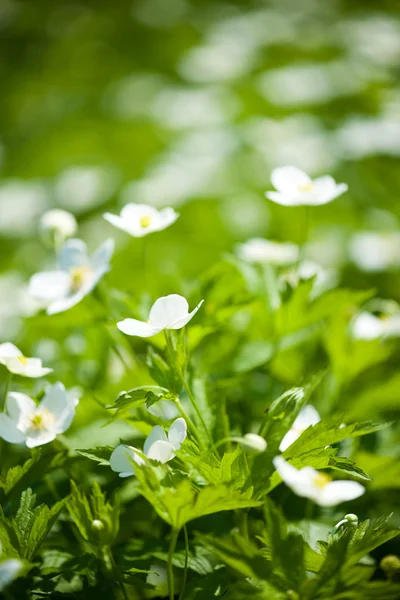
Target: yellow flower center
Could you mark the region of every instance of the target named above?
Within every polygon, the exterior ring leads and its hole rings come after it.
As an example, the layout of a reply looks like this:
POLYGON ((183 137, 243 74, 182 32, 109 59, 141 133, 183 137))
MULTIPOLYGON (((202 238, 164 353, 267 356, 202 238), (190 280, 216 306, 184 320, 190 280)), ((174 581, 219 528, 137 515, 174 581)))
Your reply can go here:
POLYGON ((302 184, 298 185, 298 190, 301 192, 305 192, 310 191, 313 189, 313 185, 310 181, 310 183, 302 184))
POLYGON ((328 484, 332 481, 330 477, 323 473, 317 473, 313 479, 314 484, 319 488, 322 489, 328 484))
POLYGON ((147 215, 144 215, 140 217, 139 221, 142 228, 147 228, 150 226, 151 222, 151 216, 147 215))
POLYGON ((90 271, 89 267, 85 266, 80 267, 75 267, 70 269, 71 281, 71 291, 73 292, 77 291, 81 288, 85 281, 90 271))
POLYGON ((28 358, 22 355, 18 356, 17 355, 17 359, 22 365, 26 366, 28 363, 28 358))
POLYGON ((54 417, 48 410, 44 409, 42 411, 37 413, 31 418, 29 423, 30 429, 37 430, 45 429, 47 425, 54 422, 54 417))

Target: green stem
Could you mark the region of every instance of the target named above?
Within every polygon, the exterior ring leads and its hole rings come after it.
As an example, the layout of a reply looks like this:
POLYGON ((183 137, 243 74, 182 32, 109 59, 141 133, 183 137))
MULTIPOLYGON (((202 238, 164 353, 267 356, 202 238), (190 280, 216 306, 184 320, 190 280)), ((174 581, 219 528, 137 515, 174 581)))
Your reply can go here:
POLYGON ((109 559, 112 571, 120 587, 125 600, 129 600, 129 597, 126 590, 125 586, 114 559, 111 549, 109 549, 108 555, 108 559, 109 559))
POLYGON ((201 445, 201 438, 197 429, 195 425, 187 413, 182 406, 178 397, 174 401, 174 402, 178 409, 181 415, 185 420, 188 425, 188 426, 192 431, 200 445, 201 445))
POLYGON ((0 406, 0 412, 4 411, 6 404, 8 394, 13 375, 11 372, 9 372, 6 380, 3 398, 1 403, 0 406))
POLYGON ((175 551, 177 541, 179 533, 178 529, 173 528, 172 530, 169 549, 168 554, 168 559, 167 568, 168 578, 169 600, 174 600, 174 588, 173 567, 172 561, 173 559, 173 555, 175 551))
POLYGON ((189 549, 189 542, 187 529, 186 525, 185 524, 183 528, 184 532, 185 544, 185 557, 184 570, 182 586, 181 591, 179 596, 179 600, 182 600, 184 596, 184 592, 187 578, 188 565, 189 549))
MULTIPOLYGON (((200 409, 191 391, 189 386, 186 381, 181 369, 176 358, 176 354, 172 344, 167 330, 165 330, 165 338, 168 349, 174 361, 176 370, 179 377, 181 383, 186 392, 189 399, 198 417, 200 422, 210 441, 212 444, 212 439, 201 413, 200 409)), ((201 437, 197 436, 199 441, 204 449, 204 445, 201 441, 201 437)))

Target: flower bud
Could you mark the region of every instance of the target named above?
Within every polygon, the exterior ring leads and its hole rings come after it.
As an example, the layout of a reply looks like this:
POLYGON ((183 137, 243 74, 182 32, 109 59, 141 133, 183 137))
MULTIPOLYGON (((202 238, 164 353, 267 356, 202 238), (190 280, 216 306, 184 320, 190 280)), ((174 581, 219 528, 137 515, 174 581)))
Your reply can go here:
POLYGON ((400 558, 395 555, 388 555, 383 557, 380 563, 380 567, 384 572, 388 580, 400 580, 400 558))
POLYGON ((358 516, 354 514, 350 513, 345 515, 344 518, 350 524, 355 526, 358 525, 358 516))
POLYGON ((240 443, 244 451, 256 453, 261 453, 265 451, 267 447, 267 443, 264 438, 257 434, 251 433, 247 433, 241 439, 240 443))
POLYGON ((101 520, 97 519, 94 519, 91 524, 92 530, 95 532, 102 532, 105 528, 104 524, 101 520))
POLYGON ((63 241, 67 238, 73 236, 77 229, 77 222, 74 216, 70 213, 61 209, 52 209, 43 214, 40 221, 40 229, 45 242, 50 243, 54 243, 55 239, 63 241))

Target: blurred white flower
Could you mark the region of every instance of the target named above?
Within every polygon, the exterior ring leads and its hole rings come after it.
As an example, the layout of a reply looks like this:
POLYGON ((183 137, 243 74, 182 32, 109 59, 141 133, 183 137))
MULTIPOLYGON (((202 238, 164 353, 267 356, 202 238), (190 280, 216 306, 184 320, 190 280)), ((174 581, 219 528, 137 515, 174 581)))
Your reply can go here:
POLYGON ((66 431, 71 424, 75 414, 75 407, 78 403, 78 399, 69 396, 62 383, 58 382, 47 389, 45 395, 38 406, 33 399, 23 393, 11 392, 7 395, 6 412, 0 413, 0 437, 6 441, 14 444, 25 443, 28 448, 39 446, 50 442, 55 439, 57 435, 66 431))
POLYGON ((171 420, 177 417, 179 413, 178 409, 175 403, 169 400, 160 400, 153 404, 147 409, 150 414, 164 420, 171 420))
POLYGON ((298 439, 307 428, 314 425, 320 421, 320 416, 316 409, 312 405, 308 405, 303 407, 294 422, 290 430, 285 435, 280 443, 279 450, 283 452, 298 439))
POLYGON ((370 340, 376 339, 382 337, 400 337, 400 314, 384 316, 379 317, 369 312, 361 312, 356 316, 351 325, 351 331, 352 335, 355 339, 370 340))
POLYGON ((0 562, 0 592, 15 579, 22 570, 23 564, 19 559, 9 559, 0 562))
POLYGON ((50 373, 54 369, 48 368, 44 368, 42 365, 42 360, 38 358, 31 358, 25 357, 19 349, 14 344, 8 342, 0 344, 0 364, 5 365, 9 372, 26 377, 35 378, 41 377, 50 373))
MULTIPOLYGON (((168 585, 168 581, 167 570, 164 566, 159 563, 155 563, 150 565, 150 570, 151 572, 147 575, 146 579, 146 583, 153 586, 158 587, 163 587, 168 585)), ((166 594, 168 593, 167 587, 165 590, 166 594)))
POLYGON ((278 456, 273 459, 274 466, 281 478, 292 491, 299 496, 311 499, 317 504, 321 506, 334 506, 343 502, 355 499, 364 494, 365 490, 364 486, 354 481, 340 480, 334 481, 327 475, 319 472, 311 467, 305 467, 299 470, 290 464, 282 457, 278 456))
POLYGON ((83 241, 76 239, 70 239, 63 246, 59 254, 59 270, 37 273, 31 277, 29 285, 29 292, 31 296, 41 301, 47 305, 47 311, 49 315, 65 311, 77 304, 88 294, 92 291, 99 281, 110 269, 110 261, 114 248, 114 242, 111 238, 104 242, 91 257, 89 257, 86 245, 83 241))
POLYGON ((311 205, 311 206, 327 204, 349 189, 346 183, 337 184, 331 176, 324 176, 313 180, 305 173, 296 167, 290 166, 285 166, 273 170, 271 176, 271 181, 277 191, 265 193, 267 198, 279 204, 287 206, 311 205))
POLYGON ((60 205, 74 210, 74 212, 81 212, 103 203, 113 194, 118 183, 118 173, 113 169, 108 167, 86 166, 70 166, 58 176, 55 185, 55 195, 60 205))
POLYGON ((281 243, 259 238, 253 238, 242 244, 237 245, 236 250, 238 257, 248 262, 265 263, 272 264, 276 266, 281 266, 295 263, 298 259, 299 253, 299 248, 297 245, 290 243, 281 243))
POLYGON ((110 464, 112 471, 119 473, 120 478, 124 478, 135 475, 134 463, 140 466, 145 462, 141 456, 141 452, 135 447, 124 445, 119 445, 112 453, 110 459, 110 464))
POLYGON ((168 437, 165 433, 164 429, 160 426, 155 426, 145 440, 143 452, 148 458, 164 464, 175 457, 175 451, 179 450, 181 445, 186 438, 187 432, 187 426, 185 420, 180 417, 173 422, 168 432, 168 437))
POLYGON ((140 204, 130 203, 122 208, 120 216, 109 213, 104 213, 104 218, 110 223, 116 227, 128 233, 134 237, 142 237, 154 232, 165 229, 174 223, 180 215, 173 209, 169 207, 159 210, 151 206, 140 204))
POLYGON ((354 234, 350 240, 349 249, 350 257, 357 267, 366 272, 378 272, 390 268, 398 267, 400 264, 400 234, 396 232, 361 231, 354 234))
POLYGON ((0 186, 0 230, 3 235, 10 236, 14 235, 21 236, 28 236, 35 230, 38 216, 48 207, 48 191, 46 186, 40 182, 34 181, 14 179, 10 179, 3 182, 0 186))
POLYGON ((257 453, 261 453, 265 451, 267 447, 267 443, 264 438, 257 434, 252 433, 248 433, 243 436, 240 442, 240 444, 245 451, 257 453))
POLYGON ((204 301, 202 300, 193 311, 189 313, 189 306, 187 300, 181 296, 176 294, 172 294, 167 296, 159 298, 153 305, 150 311, 149 318, 147 322, 137 320, 130 318, 125 319, 117 323, 118 329, 127 335, 143 337, 150 337, 166 329, 180 329, 186 325, 194 316, 204 301))
POLYGON ((77 230, 77 222, 73 214, 61 209, 52 209, 43 214, 40 221, 40 228, 43 235, 46 240, 54 241, 54 235, 64 241, 65 239, 74 235, 77 230))

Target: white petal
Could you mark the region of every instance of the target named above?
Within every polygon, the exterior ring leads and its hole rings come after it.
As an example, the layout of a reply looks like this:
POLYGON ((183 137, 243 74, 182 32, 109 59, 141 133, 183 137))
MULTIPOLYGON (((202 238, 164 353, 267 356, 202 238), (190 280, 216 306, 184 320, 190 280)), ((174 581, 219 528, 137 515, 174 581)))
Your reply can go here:
POLYGON ((382 320, 370 313, 362 312, 354 320, 352 326, 352 334, 354 338, 359 339, 368 340, 372 340, 377 338, 383 335, 384 331, 382 320))
POLYGON ((134 319, 128 318, 117 323, 117 326, 120 331, 128 335, 135 336, 144 337, 148 337, 152 336, 162 330, 157 328, 145 322, 134 319))
POLYGON ((54 423, 51 427, 51 430, 57 434, 65 432, 71 424, 75 414, 75 408, 78 403, 78 399, 69 397, 62 383, 58 382, 47 389, 43 400, 40 402, 39 409, 48 411, 54 417, 54 423))
POLYGON ((301 170, 296 167, 290 166, 286 166, 284 167, 277 168, 272 171, 271 178, 272 183, 276 190, 280 192, 290 192, 297 190, 299 186, 309 185, 312 182, 309 176, 301 170))
POLYGON ((160 440, 153 443, 148 449, 146 456, 150 459, 163 463, 163 464, 174 458, 175 455, 173 446, 169 442, 160 440))
POLYGON ((158 441, 163 441, 167 442, 168 440, 164 430, 161 426, 156 426, 152 428, 150 433, 146 439, 144 444, 143 451, 146 456, 148 456, 148 451, 153 444, 158 441))
POLYGON ((104 272, 109 270, 109 264, 114 251, 115 243, 113 239, 109 238, 99 247, 93 255, 91 261, 92 268, 96 271, 100 270, 104 272))
POLYGON ((365 487, 359 483, 354 481, 339 481, 333 481, 329 483, 322 489, 317 502, 322 506, 334 506, 340 503, 358 498, 365 493, 365 487))
POLYGON ((69 274, 63 271, 52 271, 39 273, 32 276, 29 283, 29 294, 36 299, 49 302, 65 296, 68 292, 70 287, 71 279, 69 274))
POLYGON ((314 188, 317 198, 314 204, 325 204, 333 200, 348 190, 347 184, 342 183, 337 185, 335 181, 331 176, 324 176, 317 178, 314 182, 314 188))
POLYGON ((293 423, 293 427, 299 429, 304 430, 310 426, 317 424, 321 419, 319 414, 317 410, 311 405, 307 405, 303 407, 293 423))
POLYGON ((108 212, 103 214, 104 219, 114 226, 122 230, 129 232, 128 229, 128 225, 126 221, 121 217, 108 212))
POLYGON ((4 413, 0 413, 0 438, 1 438, 10 443, 14 443, 16 444, 25 442, 25 435, 21 431, 17 429, 17 422, 12 419, 4 413))
POLYGON ((169 326, 168 329, 179 329, 185 326, 193 317, 197 312, 205 300, 201 300, 200 302, 194 310, 186 316, 182 318, 177 321, 172 325, 169 326))
POLYGON ((164 229, 169 226, 171 225, 178 219, 179 215, 173 208, 167 207, 169 208, 162 209, 159 214, 160 218, 160 225, 159 229, 164 229))
POLYGON ((301 433, 299 430, 295 429, 292 427, 285 435, 282 440, 280 444, 279 449, 282 453, 283 452, 289 447, 300 437, 301 433))
POLYGON ((67 296, 51 303, 48 307, 46 312, 49 315, 57 314, 68 310, 79 303, 86 295, 84 291, 80 290, 78 292, 70 296, 67 296))
POLYGON ((26 441, 26 445, 28 448, 32 448, 43 445, 52 441, 56 438, 56 433, 45 429, 41 430, 40 429, 33 431, 32 428, 29 432, 29 436, 27 436, 26 441))
POLYGON ((5 342, 5 343, 0 344, 0 359, 14 357, 23 355, 22 354, 22 352, 13 344, 9 342, 5 342))
POLYGON ((0 562, 0 592, 10 583, 17 577, 18 573, 22 570, 23 564, 19 559, 10 559, 0 562))
POLYGON ((296 196, 292 193, 269 192, 266 192, 265 196, 270 200, 278 204, 285 206, 295 206, 301 204, 301 200, 296 200, 296 196))
POLYGON ((72 268, 75 268, 89 265, 89 261, 86 244, 82 240, 76 239, 68 239, 61 249, 58 258, 61 270, 68 271, 72 268))
POLYGON ((32 398, 25 394, 17 392, 9 392, 7 397, 6 408, 8 414, 12 420, 18 423, 22 417, 28 417, 34 413, 36 409, 36 405, 32 398))
POLYGON ((285 461, 282 457, 278 456, 273 459, 273 463, 277 471, 282 479, 294 493, 302 497, 314 498, 315 492, 315 485, 314 481, 316 476, 318 476, 318 471, 310 467, 306 467, 300 470, 298 470, 292 465, 285 461))
POLYGON ((176 294, 171 294, 171 295, 158 298, 150 310, 149 319, 151 326, 161 329, 167 328, 179 320, 188 316, 189 305, 185 298, 176 294))
POLYGON ((175 450, 179 450, 181 445, 185 439, 187 435, 187 425, 185 419, 179 418, 174 421, 169 430, 168 435, 168 440, 175 450))
POLYGON ((113 452, 110 457, 110 466, 113 471, 119 473, 119 477, 127 477, 135 474, 134 463, 139 465, 144 464, 144 460, 141 457, 138 450, 133 447, 125 445, 119 445, 113 452))
POLYGON ((44 376, 53 371, 51 369, 42 367, 42 361, 37 358, 24 358, 22 362, 18 357, 13 357, 6 360, 5 363, 8 369, 11 373, 16 374, 23 376, 32 378, 36 378, 44 376))

